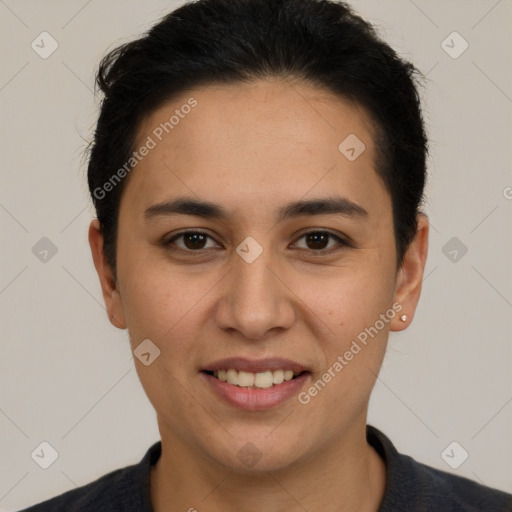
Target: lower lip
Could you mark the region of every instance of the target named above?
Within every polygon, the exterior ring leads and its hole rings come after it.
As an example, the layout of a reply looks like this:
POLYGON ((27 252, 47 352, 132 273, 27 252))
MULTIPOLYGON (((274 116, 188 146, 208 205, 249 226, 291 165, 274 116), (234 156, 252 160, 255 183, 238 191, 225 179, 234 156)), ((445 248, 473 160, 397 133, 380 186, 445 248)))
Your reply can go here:
POLYGON ((266 389, 248 388, 236 386, 220 380, 205 372, 201 372, 201 374, 219 397, 232 406, 251 411, 257 411, 269 409, 279 405, 298 393, 308 379, 310 374, 306 372, 291 380, 283 382, 266 389))

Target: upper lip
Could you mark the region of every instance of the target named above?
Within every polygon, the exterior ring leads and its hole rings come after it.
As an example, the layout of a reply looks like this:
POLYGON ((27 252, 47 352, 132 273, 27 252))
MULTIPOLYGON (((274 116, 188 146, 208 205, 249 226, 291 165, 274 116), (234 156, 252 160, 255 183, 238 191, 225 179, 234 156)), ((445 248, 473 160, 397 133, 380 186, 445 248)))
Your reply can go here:
POLYGON ((299 374, 305 371, 308 371, 306 367, 296 362, 289 359, 276 357, 260 359, 252 359, 237 357, 232 357, 215 361, 207 365, 202 371, 215 371, 232 369, 255 373, 277 370, 281 369, 286 370, 292 370, 294 373, 299 374))

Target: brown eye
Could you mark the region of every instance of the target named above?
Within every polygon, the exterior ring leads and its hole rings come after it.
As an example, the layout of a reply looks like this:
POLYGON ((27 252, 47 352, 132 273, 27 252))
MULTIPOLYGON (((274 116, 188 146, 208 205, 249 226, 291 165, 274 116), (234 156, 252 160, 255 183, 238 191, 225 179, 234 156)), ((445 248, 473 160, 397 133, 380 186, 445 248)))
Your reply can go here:
POLYGON ((192 233, 188 234, 184 234, 183 238, 185 246, 189 249, 203 249, 206 242, 207 237, 202 234, 198 233, 192 233))
POLYGON ((168 246, 174 245, 181 249, 188 251, 195 252, 205 249, 210 248, 206 246, 208 239, 213 240, 212 237, 202 232, 188 231, 190 232, 183 232, 173 237, 164 243, 168 246), (175 243, 178 239, 182 239, 182 244, 175 243))
POLYGON ((338 248, 348 245, 343 239, 338 236, 326 231, 311 231, 302 235, 298 240, 304 240, 306 247, 299 247, 314 252, 329 252, 338 248), (329 242, 331 239, 338 243, 329 246, 329 242))
POLYGON ((329 241, 330 235, 322 232, 316 233, 310 233, 305 236, 306 243, 310 249, 319 250, 325 249, 329 241))

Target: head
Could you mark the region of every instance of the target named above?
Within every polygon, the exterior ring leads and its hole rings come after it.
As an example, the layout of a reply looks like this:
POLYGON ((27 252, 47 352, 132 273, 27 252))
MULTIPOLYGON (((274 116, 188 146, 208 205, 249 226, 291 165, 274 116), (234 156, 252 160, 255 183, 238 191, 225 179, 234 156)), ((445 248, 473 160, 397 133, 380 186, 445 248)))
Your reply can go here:
POLYGON ((389 332, 407 327, 419 300, 429 226, 420 211, 424 190, 427 145, 413 65, 403 60, 344 4, 321 0, 202 0, 182 6, 161 20, 143 37, 113 50, 100 64, 97 82, 104 96, 89 159, 88 180, 98 219, 91 224, 89 238, 109 315, 115 326, 128 329, 133 350, 148 338, 159 356, 147 366, 135 359, 142 384, 157 413, 162 438, 172 436, 220 465, 245 468, 237 453, 250 441, 265 455, 253 470, 284 467, 329 449, 341 434, 364 424, 368 400, 384 355, 389 332), (293 396, 275 406, 238 408, 218 397, 210 387, 216 361, 234 357, 243 371, 244 361, 284 358, 296 365, 302 379, 293 396))

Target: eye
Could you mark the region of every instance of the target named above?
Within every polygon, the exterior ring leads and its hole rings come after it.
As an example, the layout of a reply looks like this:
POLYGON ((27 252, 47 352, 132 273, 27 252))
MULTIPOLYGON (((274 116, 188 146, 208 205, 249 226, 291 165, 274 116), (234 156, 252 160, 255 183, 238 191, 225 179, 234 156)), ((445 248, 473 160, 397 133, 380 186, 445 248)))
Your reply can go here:
POLYGON ((175 245, 180 249, 191 252, 197 252, 218 246, 215 243, 213 246, 207 247, 207 239, 214 240, 211 236, 204 232, 196 231, 188 231, 186 232, 182 232, 163 242, 165 246, 171 246, 175 245), (182 238, 183 246, 175 242, 182 238))
POLYGON ((341 248, 341 247, 350 245, 344 239, 328 231, 310 231, 300 236, 298 240, 305 240, 306 247, 299 248, 322 254, 325 253, 329 253, 341 248), (329 239, 333 240, 338 243, 329 246, 329 239))
MULTIPOLYGON (((181 250, 188 252, 199 252, 212 248, 219 247, 211 236, 204 232, 198 231, 185 231, 174 236, 162 242, 164 246, 174 250, 174 246, 181 250), (208 240, 212 241, 213 245, 208 246, 208 240)), ((328 231, 310 231, 301 235, 297 240, 304 240, 306 246, 298 248, 320 254, 329 253, 349 245, 347 241, 340 237, 328 231), (329 241, 334 241, 334 244, 329 245, 329 241)))

